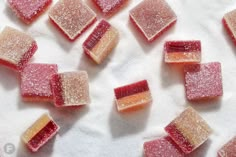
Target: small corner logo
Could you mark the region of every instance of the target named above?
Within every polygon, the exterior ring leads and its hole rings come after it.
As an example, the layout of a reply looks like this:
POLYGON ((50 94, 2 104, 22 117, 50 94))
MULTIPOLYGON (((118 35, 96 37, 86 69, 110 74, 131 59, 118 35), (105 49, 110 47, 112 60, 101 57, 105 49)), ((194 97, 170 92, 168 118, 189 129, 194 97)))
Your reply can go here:
POLYGON ((14 153, 16 149, 15 150, 15 145, 11 143, 6 143, 3 148, 4 152, 5 153, 9 155, 14 153))

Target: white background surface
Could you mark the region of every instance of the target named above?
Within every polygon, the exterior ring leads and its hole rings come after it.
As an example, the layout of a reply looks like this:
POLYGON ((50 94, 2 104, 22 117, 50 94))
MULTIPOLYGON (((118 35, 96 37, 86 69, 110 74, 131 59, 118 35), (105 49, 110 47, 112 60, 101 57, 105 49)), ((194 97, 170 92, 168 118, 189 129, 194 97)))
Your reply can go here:
POLYGON ((164 127, 189 105, 195 108, 215 131, 207 142, 190 156, 195 157, 216 157, 216 151, 236 134, 236 84, 235 80, 236 74, 236 49, 223 28, 221 21, 224 13, 236 8, 236 2, 232 0, 167 0, 170 5, 179 17, 174 27, 151 44, 146 43, 143 38, 130 23, 128 17, 128 11, 142 0, 132 0, 127 7, 111 18, 109 22, 118 28, 120 33, 120 42, 114 51, 102 65, 96 65, 85 56, 81 46, 83 42, 95 26, 94 25, 74 42, 69 42, 49 21, 46 13, 30 26, 23 24, 11 11, 7 6, 5 0, 0 1, 0 30, 8 25, 29 33, 36 39, 39 47, 31 62, 42 63, 54 63, 58 64, 60 72, 78 70, 87 70, 90 80, 90 91, 92 103, 88 106, 76 110, 55 108, 52 104, 22 102, 19 92, 19 81, 18 74, 4 67, 0 66, 0 142, 1 150, 5 143, 12 142, 16 147, 15 154, 3 156, 11 156, 26 157, 30 156, 43 157, 142 157, 142 146, 144 142, 165 135, 164 127), (196 39, 202 41, 202 62, 218 61, 222 63, 224 94, 221 100, 196 103, 192 104, 186 101, 183 83, 183 73, 180 68, 163 64, 163 41, 180 39, 187 40, 196 39), (118 113, 115 108, 113 88, 140 80, 147 79, 153 96, 153 102, 151 106, 143 110, 125 114, 118 113), (20 141, 20 136, 43 112, 48 112, 61 127, 60 133, 36 153, 32 155, 20 141))

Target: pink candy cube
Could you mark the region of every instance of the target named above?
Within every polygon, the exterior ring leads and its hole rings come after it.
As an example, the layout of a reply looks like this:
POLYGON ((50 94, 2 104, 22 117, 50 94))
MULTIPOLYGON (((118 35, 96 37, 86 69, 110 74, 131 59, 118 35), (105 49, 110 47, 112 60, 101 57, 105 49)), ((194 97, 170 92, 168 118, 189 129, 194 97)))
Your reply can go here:
POLYGON ((191 152, 197 148, 205 142, 208 138, 212 131, 211 129, 205 121, 193 108, 189 107, 184 111, 168 125, 164 128, 169 135, 182 150, 184 152, 187 154, 191 152))
POLYGON ((236 45, 236 9, 232 11, 227 13, 228 14, 225 14, 222 21, 225 28, 230 36, 233 40, 233 41, 236 45))
POLYGON ((177 20, 177 18, 175 14, 168 4, 167 4, 165 0, 143 0, 143 1, 130 11, 130 18, 131 20, 134 24, 145 37, 148 41, 152 41, 174 24, 177 20))
POLYGON ((57 65, 55 64, 28 64, 23 70, 21 74, 21 94, 24 100, 29 101, 52 101, 53 99, 50 83, 50 82, 52 75, 56 74, 58 70, 57 65))
POLYGON ((196 100, 213 98, 224 95, 223 94, 222 80, 221 71, 221 64, 217 62, 211 62, 213 63, 197 64, 185 65, 184 69, 185 77, 185 81, 186 95, 188 100, 196 100))
POLYGON ((56 3, 56 4, 49 12, 49 16, 50 18, 53 22, 70 40, 74 40, 93 23, 96 19, 96 14, 81 0, 61 0, 56 3))
POLYGON ((147 142, 144 143, 144 156, 147 157, 183 157, 185 156, 181 149, 177 146, 175 142, 168 136, 164 137, 162 137, 162 138, 147 142))
POLYGON ((53 120, 48 114, 44 114, 31 126, 26 130, 22 136, 22 139, 23 141, 32 152, 35 152, 46 143, 58 132, 60 128, 53 120))
POLYGON ((125 3, 127 3, 128 0, 93 0, 93 1, 97 7, 98 7, 100 11, 106 15, 110 15, 114 13, 120 9, 125 3))
POLYGON ((89 104, 90 100, 89 95, 89 85, 87 72, 83 71, 79 72, 69 72, 57 74, 53 75, 51 82, 52 91, 53 93, 55 106, 58 107, 78 106, 89 104))
POLYGON ((116 98, 116 102, 118 111, 136 110, 137 108, 141 108, 146 105, 150 103, 152 101, 152 97, 151 94, 149 90, 148 84, 146 80, 144 80, 131 84, 127 85, 117 88, 114 89, 115 94, 116 98))
POLYGON ((83 44, 83 48, 86 54, 91 58, 98 64, 100 64, 111 52, 118 42, 119 36, 117 29, 112 26, 107 22, 105 20, 101 20, 101 21, 98 25, 94 30, 83 44))
POLYGON ((167 41, 165 44, 164 48, 165 62, 168 63, 197 63, 201 61, 201 42, 199 41, 167 41))
POLYGON ((223 146, 218 152, 218 157, 236 157, 236 135, 235 137, 223 146))
POLYGON ((19 18, 24 22, 28 24, 34 21, 39 15, 43 13, 48 6, 52 3, 52 0, 8 0, 9 5, 19 18))
POLYGON ((19 31, 10 27, 6 27, 2 32, 0 35, 0 64, 4 65, 12 69, 19 71, 23 69, 25 65, 26 65, 37 49, 37 45, 35 40, 27 34, 19 31))

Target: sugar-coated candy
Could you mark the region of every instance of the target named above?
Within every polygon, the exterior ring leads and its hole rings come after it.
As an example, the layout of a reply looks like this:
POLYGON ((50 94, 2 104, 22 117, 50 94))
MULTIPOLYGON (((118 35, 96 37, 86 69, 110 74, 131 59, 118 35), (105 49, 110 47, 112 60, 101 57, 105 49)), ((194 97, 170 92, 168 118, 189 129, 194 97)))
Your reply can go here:
POLYGON ((96 19, 96 14, 81 0, 60 0, 50 9, 49 13, 49 17, 57 27, 71 40, 75 40, 76 38, 77 37, 91 25, 93 24, 93 23, 96 19))
POLYGON ((120 111, 124 111, 131 110, 135 109, 140 108, 148 104, 152 101, 152 97, 151 94, 149 90, 148 83, 146 80, 144 80, 131 84, 127 85, 117 88, 114 89, 115 96, 116 98, 117 110, 120 111))
POLYGON ((234 10, 233 10, 225 14, 222 21, 225 28, 230 36, 233 40, 233 41, 236 45, 236 9, 234 10))
POLYGON ((36 63, 34 64, 29 64, 22 70, 21 75, 21 94, 24 100, 29 101, 52 101, 53 99, 50 83, 50 82, 52 75, 56 74, 58 70, 57 65, 55 64, 40 64, 36 63))
POLYGON ((143 0, 143 1, 130 11, 130 18, 131 20, 134 24, 145 37, 148 41, 152 41, 155 39, 164 32, 170 27, 177 21, 177 18, 175 14, 165 0, 143 0))
POLYGON ((39 15, 43 13, 48 6, 52 3, 52 0, 8 0, 8 2, 10 6, 17 16, 24 22, 28 24, 33 22, 39 15))
POLYGON ((86 54, 98 64, 100 64, 111 52, 116 45, 117 45, 119 37, 119 33, 118 33, 117 29, 110 25, 107 21, 103 20, 101 20, 101 21, 98 25, 86 40, 83 44, 83 48, 86 54))
POLYGON ((98 7, 100 11, 106 15, 110 15, 116 12, 124 5, 125 5, 125 2, 126 4, 128 0, 93 0, 93 1, 97 7, 98 7))
POLYGON ((183 157, 186 155, 183 152, 172 139, 168 136, 151 141, 145 142, 144 145, 144 156, 147 157, 183 157))
POLYGON ((197 40, 195 41, 167 41, 164 46, 164 50, 165 62, 168 63, 199 63, 201 60, 201 42, 197 40))
POLYGON ((212 131, 211 129, 205 121, 193 108, 189 107, 184 111, 176 118, 169 124, 165 127, 165 130, 174 141, 182 150, 184 152, 187 154, 191 152, 197 148, 207 140, 210 135, 212 131))
POLYGON ((68 72, 56 74, 52 76, 51 84, 54 100, 55 106, 58 107, 78 106, 83 105, 89 104, 90 100, 89 95, 89 87, 88 76, 87 72, 83 71, 79 71, 81 72, 68 72))
POLYGON ((186 95, 188 100, 197 100, 213 98, 218 97, 223 95, 222 79, 221 70, 221 64, 218 62, 212 62, 210 63, 185 65, 184 69, 185 77, 185 83, 186 95))
POLYGON ((43 114, 38 120, 23 133, 22 138, 23 141, 32 152, 35 152, 47 142, 58 132, 60 128, 53 120, 48 114, 43 114))
POLYGON ((236 157, 236 136, 232 139, 221 148, 218 152, 218 157, 236 157))
POLYGON ((35 40, 27 34, 19 31, 10 27, 5 27, 3 31, 1 32, 0 37, 0 64, 3 65, 4 65, 12 69, 19 71, 26 65, 37 49, 37 44, 35 40))

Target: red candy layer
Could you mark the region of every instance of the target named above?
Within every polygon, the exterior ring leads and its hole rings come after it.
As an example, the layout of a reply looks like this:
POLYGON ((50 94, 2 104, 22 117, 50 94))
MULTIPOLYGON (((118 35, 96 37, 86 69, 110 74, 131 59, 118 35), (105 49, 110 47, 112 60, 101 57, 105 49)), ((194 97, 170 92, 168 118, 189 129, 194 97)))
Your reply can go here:
POLYGON ((235 137, 223 146, 218 152, 218 157, 236 157, 236 135, 235 137))
POLYGON ((201 45, 200 41, 169 41, 165 43, 165 49, 167 53, 178 52, 199 52, 200 54, 201 50, 201 45))

